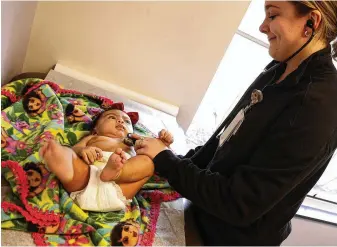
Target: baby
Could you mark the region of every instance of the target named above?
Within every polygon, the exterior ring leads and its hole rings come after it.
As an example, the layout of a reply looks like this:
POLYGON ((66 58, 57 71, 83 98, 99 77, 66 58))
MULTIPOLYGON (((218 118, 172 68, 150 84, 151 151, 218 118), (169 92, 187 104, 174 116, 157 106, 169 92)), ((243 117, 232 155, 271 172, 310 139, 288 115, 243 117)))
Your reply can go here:
MULTIPOLYGON (((133 124, 135 124, 138 118, 132 123, 129 115, 122 111, 117 109, 105 110, 101 115, 97 117, 91 135, 85 137, 71 149, 61 145, 52 139, 40 149, 40 154, 51 171, 56 175, 70 195, 83 210, 104 212, 120 210, 125 208, 125 204, 128 200, 132 199, 135 195, 153 174, 154 170, 152 162, 149 157, 142 155, 136 155, 133 147, 126 145, 123 141, 127 134, 133 132, 133 124)), ((159 137, 168 147, 173 141, 173 137, 168 131, 163 130, 159 133, 159 137)))

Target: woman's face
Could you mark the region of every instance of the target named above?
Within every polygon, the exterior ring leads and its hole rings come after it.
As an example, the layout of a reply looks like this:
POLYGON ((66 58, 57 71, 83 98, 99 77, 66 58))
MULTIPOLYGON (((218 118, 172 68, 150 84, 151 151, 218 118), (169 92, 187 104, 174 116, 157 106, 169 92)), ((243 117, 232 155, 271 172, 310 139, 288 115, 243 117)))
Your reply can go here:
POLYGON ((290 56, 304 44, 308 39, 304 34, 305 30, 311 30, 306 27, 306 23, 310 16, 305 16, 301 17, 297 15, 295 7, 293 4, 287 1, 265 1, 265 7, 266 17, 260 27, 261 32, 267 35, 270 44, 269 51, 270 56, 274 59, 278 61, 283 61, 290 56))

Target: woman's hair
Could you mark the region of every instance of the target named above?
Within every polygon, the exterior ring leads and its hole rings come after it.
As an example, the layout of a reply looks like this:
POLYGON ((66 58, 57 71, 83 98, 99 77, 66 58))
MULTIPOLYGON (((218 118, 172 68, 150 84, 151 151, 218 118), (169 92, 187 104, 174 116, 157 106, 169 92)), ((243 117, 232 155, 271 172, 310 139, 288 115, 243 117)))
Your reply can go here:
POLYGON ((309 13, 313 10, 317 10, 321 13, 322 17, 321 24, 317 31, 320 39, 324 39, 328 45, 332 42, 332 58, 337 61, 337 1, 290 1, 295 7, 299 15, 303 16, 309 13))

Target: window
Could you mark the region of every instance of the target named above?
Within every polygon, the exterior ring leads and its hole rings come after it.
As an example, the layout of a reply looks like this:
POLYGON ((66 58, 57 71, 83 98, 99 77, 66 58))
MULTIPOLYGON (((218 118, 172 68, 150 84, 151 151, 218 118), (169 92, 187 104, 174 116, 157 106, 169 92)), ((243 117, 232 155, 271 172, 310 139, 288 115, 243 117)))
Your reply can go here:
POLYGON ((262 71, 266 65, 271 61, 271 59, 266 48, 247 39, 237 34, 235 34, 223 58, 211 83, 187 132, 187 139, 191 149, 198 145, 202 145, 212 134, 225 116, 230 112, 247 88, 262 71), (237 69, 243 67, 245 67, 245 74, 237 69), (239 54, 247 54, 246 55, 236 55, 239 54))
MULTIPOLYGON (((258 29, 264 18, 264 1, 260 0, 254 0, 251 3, 241 23, 237 32, 234 36, 220 64, 192 122, 186 134, 187 144, 190 148, 195 148, 195 146, 204 144, 212 134, 216 128, 229 113, 245 91, 267 64, 272 60, 268 53, 267 46, 268 48, 266 36, 261 34, 258 29), (239 68, 243 66, 246 68, 244 74, 239 68)), ((298 212, 299 215, 315 218, 326 221, 332 222, 337 224, 337 155, 335 155, 324 173, 318 182, 309 193, 307 198, 298 212), (336 209, 330 210, 331 207, 336 209)), ((337 62, 334 63, 337 68, 337 62)))

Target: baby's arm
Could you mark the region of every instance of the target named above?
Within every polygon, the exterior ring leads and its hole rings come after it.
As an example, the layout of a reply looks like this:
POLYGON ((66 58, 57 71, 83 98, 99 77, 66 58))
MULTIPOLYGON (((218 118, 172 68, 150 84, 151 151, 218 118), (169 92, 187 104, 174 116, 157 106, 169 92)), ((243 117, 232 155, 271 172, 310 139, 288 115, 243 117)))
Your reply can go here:
POLYGON ((72 147, 73 151, 85 161, 89 165, 103 156, 102 151, 100 148, 87 146, 88 142, 93 138, 93 135, 89 135, 81 139, 81 141, 77 143, 77 144, 72 147))

